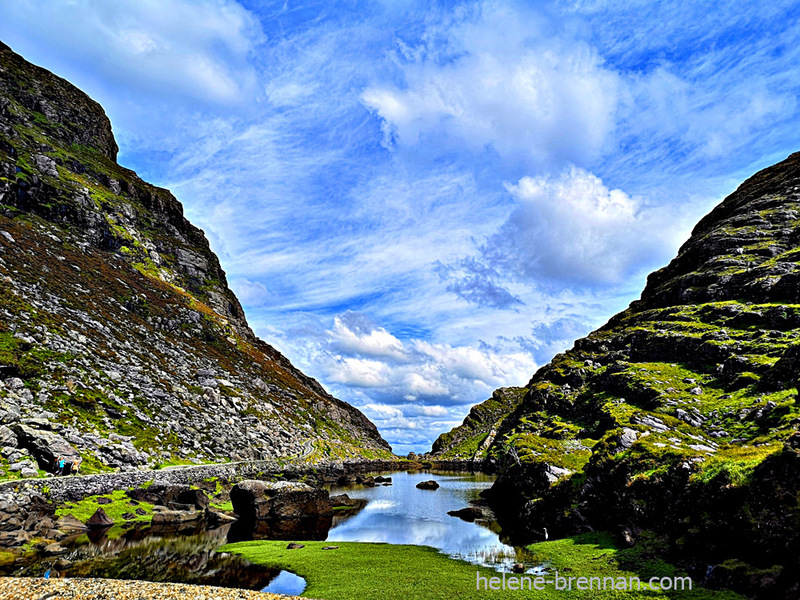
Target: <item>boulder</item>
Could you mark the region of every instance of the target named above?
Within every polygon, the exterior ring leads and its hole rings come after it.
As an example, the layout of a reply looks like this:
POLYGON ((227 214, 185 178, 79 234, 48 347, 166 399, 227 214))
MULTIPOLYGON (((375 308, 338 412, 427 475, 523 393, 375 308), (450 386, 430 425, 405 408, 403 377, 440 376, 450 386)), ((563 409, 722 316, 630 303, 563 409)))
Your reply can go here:
POLYGON ((389 477, 381 476, 380 475, 375 477, 374 478, 375 483, 392 483, 392 477, 389 477))
POLYGON ((456 517, 468 522, 473 522, 477 519, 482 518, 484 515, 482 510, 478 508, 474 507, 468 507, 457 510, 448 511, 448 515, 456 517))
POLYGON ((432 480, 426 480, 416 484, 416 488, 424 490, 437 490, 440 486, 436 481, 432 480))
POLYGON ((206 514, 209 523, 217 525, 222 525, 232 523, 237 520, 236 518, 228 514, 222 512, 212 511, 208 511, 206 514))
POLYGON ((102 507, 99 507, 91 517, 86 521, 85 525, 90 529, 100 529, 109 527, 114 524, 114 521, 107 515, 102 507))
POLYGON ((49 544, 43 549, 43 553, 47 556, 55 556, 64 554, 68 552, 68 548, 64 547, 59 544, 54 542, 54 543, 49 544))
POLYGON ((47 471, 53 470, 55 460, 60 456, 69 459, 79 459, 79 452, 59 434, 34 428, 26 424, 16 423, 11 426, 12 431, 17 437, 19 446, 28 449, 39 464, 40 468, 47 471))
POLYGON ((210 501, 208 496, 205 491, 198 489, 187 489, 189 490, 184 490, 178 493, 176 500, 177 503, 190 505, 199 510, 204 510, 209 507, 210 501))
POLYGON ((347 494, 331 495, 330 497, 331 507, 353 507, 357 505, 357 500, 350 498, 347 494))
POLYGON ((199 511, 187 511, 163 510, 153 514, 151 521, 151 525, 159 525, 187 523, 197 521, 203 518, 204 514, 199 511))
POLYGON ((246 480, 236 484, 231 490, 230 498, 235 513, 246 521, 299 518, 331 514, 332 510, 328 492, 320 488, 314 488, 301 482, 265 482, 253 480, 246 480))
MULTIPOLYGON (((164 506, 177 502, 195 505, 196 496, 188 485, 180 484, 153 484, 145 488, 138 488, 127 491, 126 495, 133 500, 164 506), (182 497, 190 500, 184 503, 180 498, 182 497)), ((204 508, 208 506, 208 500, 206 496, 206 502, 205 506, 197 508, 204 508)), ((205 495, 202 491, 201 494, 205 495)))
POLYGON ((0 425, 0 447, 17 447, 18 443, 18 439, 15 433, 8 427, 4 425, 0 425))
POLYGON ((292 542, 288 544, 286 548, 291 550, 294 549, 300 549, 306 547, 302 544, 292 542))
POLYGON ((8 531, 0 532, 0 547, 15 547, 23 545, 30 540, 30 536, 25 530, 15 530, 13 531, 8 531))

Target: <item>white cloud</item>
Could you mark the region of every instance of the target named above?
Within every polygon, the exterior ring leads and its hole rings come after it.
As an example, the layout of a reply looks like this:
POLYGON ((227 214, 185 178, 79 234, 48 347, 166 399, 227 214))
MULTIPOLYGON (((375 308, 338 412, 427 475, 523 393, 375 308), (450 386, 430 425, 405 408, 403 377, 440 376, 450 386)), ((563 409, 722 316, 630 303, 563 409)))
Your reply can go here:
POLYGON ((328 369, 329 377, 332 382, 358 387, 373 388, 385 387, 391 385, 391 371, 389 366, 379 361, 349 357, 329 356, 328 369))
POLYGON ((201 103, 235 104, 254 91, 255 72, 249 62, 250 54, 263 38, 258 18, 233 0, 141 0, 134 2, 107 2, 103 0, 78 0, 54 3, 41 0, 21 0, 3 5, 4 21, 16 23, 13 28, 0 27, 6 42, 13 44, 20 35, 30 38, 19 43, 28 46, 32 37, 50 51, 45 56, 49 63, 58 62, 61 55, 67 54, 73 62, 70 71, 76 71, 75 62, 84 64, 77 82, 86 81, 91 87, 113 85, 118 87, 114 96, 129 96, 124 90, 132 90, 134 97, 147 92, 160 101, 166 96, 179 96, 201 103))
POLYGON ((426 373, 414 372, 408 373, 403 377, 402 386, 406 392, 404 397, 417 399, 419 397, 442 397, 448 395, 450 390, 441 379, 437 368, 427 365, 420 368, 426 373))
MULTIPOLYGON (((326 342, 316 344, 307 359, 313 364, 322 365, 328 381, 360 388, 370 388, 369 398, 381 398, 381 403, 387 405, 403 405, 433 398, 437 398, 447 405, 465 405, 484 399, 494 388, 504 385, 520 385, 525 383, 536 366, 530 356, 518 347, 516 352, 498 352, 494 350, 432 343, 414 339, 403 342, 362 315, 351 312, 334 317, 333 327, 325 332, 326 342)), ((432 416, 417 408, 416 414, 432 416)), ((324 339, 321 331, 317 339, 324 339)))
POLYGON ((473 405, 488 398, 496 387, 526 384, 537 365, 531 356, 517 341, 509 340, 499 346, 477 348, 430 342, 418 339, 401 339, 360 313, 348 312, 334 317, 326 324, 309 320, 304 326, 286 331, 271 330, 267 336, 277 346, 290 349, 296 364, 325 383, 330 392, 358 407, 374 422, 392 445, 402 447, 408 431, 413 430, 417 450, 430 445, 437 436, 452 425, 458 424, 473 405))
POLYGON ((473 10, 457 11, 452 21, 429 27, 423 42, 413 49, 398 39, 398 61, 405 85, 390 84, 369 86, 362 94, 362 101, 384 120, 387 142, 419 147, 441 146, 447 149, 466 147, 479 153, 489 146, 505 159, 538 166, 586 161, 598 154, 613 126, 618 94, 617 75, 604 67, 599 56, 583 41, 554 36, 540 17, 522 8, 514 9, 494 3, 482 3, 473 10))
POLYGON ((557 177, 524 177, 515 185, 509 185, 508 189, 520 204, 507 222, 486 244, 493 262, 498 262, 521 278, 531 280, 538 276, 593 282, 616 282, 627 274, 632 264, 638 264, 650 243, 659 243, 659 235, 653 236, 653 227, 647 227, 648 216, 640 201, 632 198, 621 190, 607 188, 600 179, 587 171, 574 167, 557 177))
POLYGON ((335 317, 334 324, 331 334, 339 349, 345 353, 356 354, 373 357, 380 357, 401 360, 407 358, 402 342, 383 328, 376 328, 365 331, 359 331, 355 328, 351 329, 345 319, 348 315, 335 317))
POLYGON ((508 308, 523 302, 510 292, 516 282, 545 289, 567 285, 606 286, 628 280, 675 245, 676 237, 683 235, 687 223, 673 209, 649 206, 641 199, 632 197, 619 189, 610 189, 594 174, 573 166, 557 176, 523 177, 515 184, 506 186, 518 203, 506 222, 480 246, 479 255, 465 258, 439 268, 440 275, 448 284, 448 288, 466 300, 482 305, 508 308), (502 301, 496 289, 512 298, 512 302, 502 301))

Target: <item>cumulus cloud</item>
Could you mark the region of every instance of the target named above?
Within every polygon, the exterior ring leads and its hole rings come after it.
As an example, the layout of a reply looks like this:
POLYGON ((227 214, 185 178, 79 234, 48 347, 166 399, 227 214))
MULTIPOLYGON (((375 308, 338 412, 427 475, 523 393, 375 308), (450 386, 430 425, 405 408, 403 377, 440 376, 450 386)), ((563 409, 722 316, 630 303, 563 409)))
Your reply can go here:
POLYGON ((334 317, 333 327, 326 331, 327 343, 319 345, 310 358, 325 370, 327 380, 353 387, 370 388, 369 397, 379 399, 386 405, 399 405, 416 402, 421 399, 436 398, 440 404, 454 405, 474 403, 496 387, 524 383, 536 367, 530 356, 523 351, 498 353, 494 350, 429 342, 417 339, 402 341, 360 314, 350 312, 334 317))
POLYGON ((406 443, 409 430, 414 432, 417 445, 421 438, 429 446, 439 434, 460 422, 471 406, 488 398, 496 387, 525 384, 537 367, 530 353, 511 339, 501 347, 484 345, 479 348, 439 343, 413 338, 401 339, 377 324, 365 314, 350 311, 333 317, 327 324, 314 328, 309 323, 301 329, 281 332, 272 331, 270 336, 274 343, 299 349, 298 357, 302 367, 325 382, 331 392, 361 408, 393 445, 406 443))
POLYGON ((515 8, 492 3, 482 3, 456 11, 451 19, 428 28, 423 40, 412 46, 397 39, 397 60, 403 75, 403 84, 372 85, 363 92, 362 101, 383 119, 387 145, 436 146, 450 150, 463 147, 480 152, 488 146, 505 159, 540 166, 585 161, 598 153, 613 125, 618 85, 616 74, 603 66, 601 58, 583 41, 554 35, 541 15, 520 7, 515 8))
POLYGON ((518 204, 505 223, 480 246, 478 254, 438 268, 451 291, 468 301, 507 309, 520 301, 503 286, 505 282, 521 282, 547 287, 573 284, 592 286, 615 284, 631 276, 671 244, 675 231, 664 226, 665 218, 671 217, 669 210, 649 206, 619 189, 609 189, 599 177, 574 166, 557 176, 525 177, 507 188, 518 204))
POLYGON ((341 352, 366 356, 398 360, 403 360, 408 356, 401 341, 383 328, 375 327, 370 320, 360 313, 349 312, 335 318, 333 328, 330 333, 335 345, 341 352))

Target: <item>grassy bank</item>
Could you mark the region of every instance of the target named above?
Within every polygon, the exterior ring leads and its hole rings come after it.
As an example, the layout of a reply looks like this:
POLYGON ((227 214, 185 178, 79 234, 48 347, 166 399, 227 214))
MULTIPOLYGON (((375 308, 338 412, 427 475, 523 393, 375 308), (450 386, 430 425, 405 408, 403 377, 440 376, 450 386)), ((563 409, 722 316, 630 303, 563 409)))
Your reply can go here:
MULTIPOLYGON (((449 558, 429 547, 362 543, 337 543, 339 550, 322 550, 329 542, 304 542, 306 547, 296 550, 286 550, 287 542, 271 541, 254 541, 227 545, 222 550, 239 554, 255 563, 286 569, 304 577, 309 582, 303 597, 331 600, 362 600, 366 598, 381 598, 387 600, 485 599, 494 597, 543 598, 642 599, 671 598, 730 600, 743 600, 741 596, 728 592, 715 592, 703 589, 673 592, 607 590, 577 591, 575 581, 572 591, 558 591, 548 584, 544 590, 504 591, 476 589, 477 573, 488 578, 498 575, 494 571, 449 558)), ((627 578, 638 577, 644 583, 652 577, 673 577, 681 573, 667 563, 647 557, 641 550, 631 549, 622 550, 615 546, 610 536, 603 534, 590 534, 567 539, 530 545, 529 550, 561 575, 569 577, 602 577, 627 578)))

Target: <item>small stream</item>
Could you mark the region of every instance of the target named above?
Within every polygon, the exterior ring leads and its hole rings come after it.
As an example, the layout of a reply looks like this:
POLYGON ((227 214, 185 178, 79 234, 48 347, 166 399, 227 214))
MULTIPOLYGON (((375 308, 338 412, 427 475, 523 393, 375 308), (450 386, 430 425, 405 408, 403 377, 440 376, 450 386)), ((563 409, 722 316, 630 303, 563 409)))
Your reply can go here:
POLYGON ((454 558, 508 572, 515 563, 523 563, 529 572, 537 572, 539 568, 524 549, 506 545, 501 541, 497 524, 492 521, 472 523, 447 515, 448 511, 464 508, 492 483, 493 477, 479 474, 409 471, 383 474, 392 477, 392 485, 365 486, 361 485, 330 486, 331 495, 345 493, 352 498, 363 500, 356 509, 342 512, 316 523, 310 532, 264 530, 260 531, 242 530, 239 523, 211 529, 199 526, 170 531, 141 525, 115 526, 109 530, 76 536, 64 542, 68 549, 67 553, 56 557, 46 557, 25 566, 0 569, 0 575, 51 577, 97 577, 214 585, 300 595, 305 588, 305 581, 293 573, 254 565, 238 556, 215 551, 227 542, 251 539, 314 539, 335 542, 357 541, 431 546, 454 558), (435 491, 417 489, 416 484, 427 479, 435 479, 441 486, 435 491))

